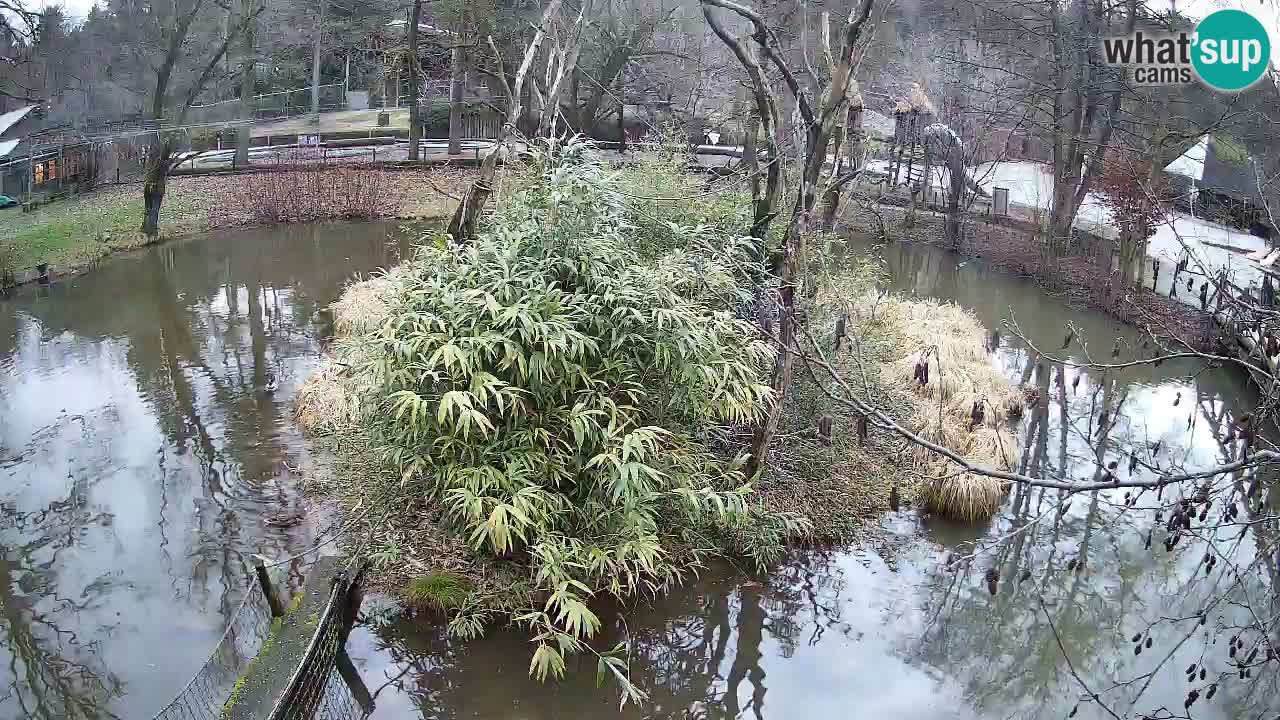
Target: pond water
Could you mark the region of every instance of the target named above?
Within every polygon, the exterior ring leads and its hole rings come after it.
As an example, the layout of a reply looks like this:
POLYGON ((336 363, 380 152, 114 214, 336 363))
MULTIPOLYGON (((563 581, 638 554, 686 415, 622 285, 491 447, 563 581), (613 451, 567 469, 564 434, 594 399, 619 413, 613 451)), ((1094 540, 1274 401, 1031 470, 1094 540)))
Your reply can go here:
MULTIPOLYGON (((1228 674, 1226 639, 1247 610, 1211 599, 1262 593, 1261 607, 1275 609, 1276 563, 1265 558, 1246 582, 1228 583, 1220 571, 1206 582, 1191 581, 1204 547, 1167 554, 1159 541, 1144 547, 1153 512, 1124 509, 1122 491, 1077 497, 1063 516, 1054 511, 1056 490, 1012 493, 1003 515, 980 528, 958 527, 907 509, 883 518, 885 538, 866 547, 798 554, 767 577, 753 576, 724 566, 707 569, 699 580, 657 601, 606 613, 604 647, 628 639, 632 677, 650 696, 647 702, 620 710, 625 718, 1063 718, 1080 702, 1084 683, 1121 717, 1167 709, 1181 716, 1186 692, 1228 674), (947 570, 948 556, 971 553, 975 539, 990 551, 947 570), (1193 661, 1207 668, 1206 681, 1191 685, 1182 674, 1193 661), (989 567, 998 567, 1002 578, 993 597, 984 581, 989 567), (1135 656, 1132 637, 1141 632, 1142 653, 1135 656), (1195 618, 1208 607, 1207 626, 1195 618)), ((1175 361, 1104 374, 1066 369, 1065 393, 1049 392, 1055 367, 1041 362, 1023 342, 1006 334, 993 358, 1015 382, 1037 384, 1048 399, 1017 428, 1029 469, 1051 478, 1092 479, 1100 445, 1104 461, 1125 460, 1131 448, 1140 447, 1143 464, 1202 468, 1223 462, 1228 452, 1215 432, 1226 412, 1250 410, 1258 397, 1241 374, 1175 361), (1099 434, 1102 412, 1121 419, 1099 434)), ((584 658, 562 683, 542 684, 527 678, 528 640, 521 632, 497 630, 476 643, 453 643, 441 626, 402 615, 392 607, 365 607, 371 622, 352 634, 351 650, 377 700, 376 718, 593 718, 619 715, 617 692, 596 687, 594 663, 584 658)), ((1070 322, 1094 354, 1107 360, 1115 338, 1140 347, 1139 334, 1091 311, 1067 308, 1028 281, 996 273, 933 248, 898 244, 882 249, 888 290, 952 300, 973 310, 989 329, 1013 318, 1036 347, 1058 349, 1070 322)), ((1274 667, 1237 685, 1225 679, 1211 701, 1199 700, 1195 718, 1254 718, 1261 709, 1279 710, 1274 667)), ((1223 530, 1222 542, 1242 563, 1255 559, 1251 534, 1236 548, 1238 528, 1223 530)), ((1106 710, 1086 702, 1076 718, 1110 717, 1106 710)), ((1155 505, 1151 492, 1138 505, 1155 505)))
MULTIPOLYGON (((382 226, 322 226, 239 232, 171 244, 107 263, 94 273, 42 290, 27 290, 0 305, 0 680, 0 717, 148 717, 186 682, 208 653, 237 598, 251 552, 280 558, 307 546, 327 516, 301 499, 300 478, 325 469, 292 425, 289 399, 322 350, 329 328, 323 311, 352 272, 392 263, 404 247, 382 226)), ((1065 515, 1053 511, 1057 491, 1014 492, 1001 516, 978 528, 957 527, 908 509, 883 517, 883 539, 858 547, 799 553, 765 577, 717 566, 661 600, 605 612, 606 642, 629 641, 631 674, 650 699, 620 712, 626 718, 1035 718, 1066 717, 1088 687, 1121 716, 1166 708, 1180 716, 1191 683, 1181 674, 1192 661, 1230 677, 1225 639, 1248 611, 1275 603, 1276 562, 1255 547, 1275 548, 1275 523, 1222 529, 1218 544, 1252 567, 1229 579, 1222 566, 1207 580, 1191 581, 1204 547, 1144 547, 1153 513, 1125 508, 1118 490, 1075 498, 1065 515), (990 595, 983 574, 999 567, 998 590, 990 595), (950 555, 968 556, 977 540, 985 552, 947 567, 950 555)), ((1051 478, 1093 478, 1100 449, 1105 462, 1141 447, 1138 475, 1156 466, 1208 467, 1229 453, 1218 432, 1228 413, 1250 410, 1258 398, 1239 373, 1185 362, 1103 373, 1066 369, 1064 393, 1053 387, 1054 369, 1006 332, 993 358, 1015 382, 1038 384, 1045 399, 1017 428, 1028 470, 1051 478), (1119 420, 1098 433, 1102 413, 1119 420)), ((594 662, 572 662, 565 682, 540 684, 527 677, 530 646, 524 634, 497 629, 474 643, 452 642, 438 624, 409 617, 374 599, 350 640, 351 654, 377 701, 376 718, 590 718, 619 716, 616 691, 596 687, 594 662)), ((1069 309, 1031 284, 921 245, 882 248, 888 289, 954 300, 973 310, 990 329, 1013 317, 1034 344, 1057 350, 1070 321, 1095 355, 1107 357, 1116 336, 1138 346, 1139 336, 1094 312, 1069 309)), ((1194 705, 1196 718, 1243 718, 1280 710, 1274 664, 1194 705)), ((1109 717, 1099 706, 1085 703, 1076 718, 1109 717)))
POLYGON ((301 501, 298 479, 317 468, 291 418, 291 395, 321 354, 331 323, 322 309, 334 300, 352 273, 395 263, 402 241, 388 239, 389 227, 332 225, 241 231, 171 243, 109 261, 93 272, 42 288, 25 288, 0 303, 0 718, 148 718, 184 685, 203 662, 240 598, 251 553, 282 558, 309 544, 324 512, 301 501))

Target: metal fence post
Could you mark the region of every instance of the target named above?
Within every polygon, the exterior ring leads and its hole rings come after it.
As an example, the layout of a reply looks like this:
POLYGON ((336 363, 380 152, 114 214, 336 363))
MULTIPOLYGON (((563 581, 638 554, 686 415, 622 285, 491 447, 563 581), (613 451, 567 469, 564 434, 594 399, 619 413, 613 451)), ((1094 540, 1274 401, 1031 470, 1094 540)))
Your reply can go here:
POLYGON ((269 606, 273 617, 282 617, 285 615, 284 608, 270 579, 265 565, 264 558, 255 555, 254 558, 255 569, 257 577, 269 606))

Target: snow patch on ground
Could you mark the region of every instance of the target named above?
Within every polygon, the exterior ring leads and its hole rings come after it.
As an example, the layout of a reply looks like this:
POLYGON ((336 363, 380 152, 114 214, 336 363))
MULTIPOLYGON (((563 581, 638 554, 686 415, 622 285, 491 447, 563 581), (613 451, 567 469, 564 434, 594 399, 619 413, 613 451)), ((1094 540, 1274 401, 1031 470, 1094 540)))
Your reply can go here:
MULTIPOLYGON (((1156 292, 1169 293, 1173 266, 1186 254, 1190 254, 1190 270, 1195 275, 1213 274, 1225 268, 1234 283, 1242 287, 1261 284, 1262 275, 1256 264, 1246 259, 1245 254, 1266 247, 1265 241, 1242 230, 1196 218, 1177 212, 1170 212, 1148 243, 1147 256, 1160 261, 1162 268, 1156 292)), ((1039 210, 1047 215, 1053 197, 1053 179, 1050 167, 1030 160, 979 164, 971 173, 988 192, 997 187, 1008 188, 1011 203, 1039 210)), ((1103 205, 1099 195, 1090 192, 1080 209, 1074 226, 1104 238, 1116 237, 1112 213, 1103 205)), ((1186 290, 1184 285, 1179 291, 1181 299, 1188 300, 1186 290)))
MULTIPOLYGON (((1054 182, 1051 171, 1045 164, 1029 161, 983 163, 975 167, 971 173, 989 193, 995 188, 1008 188, 1010 202, 1028 208, 1038 209, 1046 215, 1052 203, 1054 182)), ((1099 195, 1089 193, 1079 209, 1075 223, 1076 228, 1107 238, 1113 238, 1115 234, 1111 212, 1102 204, 1099 195)))
MULTIPOLYGON (((1155 235, 1148 241, 1148 257, 1159 259, 1163 266, 1171 266, 1186 253, 1190 253, 1190 268, 1193 273, 1212 275, 1223 269, 1227 270, 1232 282, 1241 287, 1261 286, 1262 274, 1257 264, 1244 258, 1246 254, 1266 247, 1265 240, 1242 230, 1173 212, 1166 222, 1157 226, 1155 235)), ((1163 277, 1157 292, 1168 293, 1168 286, 1163 277)))

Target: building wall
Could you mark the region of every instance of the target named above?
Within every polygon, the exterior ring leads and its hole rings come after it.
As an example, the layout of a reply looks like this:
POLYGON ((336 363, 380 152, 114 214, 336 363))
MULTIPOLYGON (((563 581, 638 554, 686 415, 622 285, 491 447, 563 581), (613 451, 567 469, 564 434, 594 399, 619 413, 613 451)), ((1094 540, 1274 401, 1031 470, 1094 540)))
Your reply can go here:
POLYGON ((6 157, 6 163, 0 170, 0 193, 14 197, 23 197, 29 193, 36 198, 44 197, 61 191, 86 189, 97 183, 99 173, 98 156, 93 146, 86 142, 76 146, 35 148, 35 157, 28 158, 29 151, 21 152, 22 148, 6 157))

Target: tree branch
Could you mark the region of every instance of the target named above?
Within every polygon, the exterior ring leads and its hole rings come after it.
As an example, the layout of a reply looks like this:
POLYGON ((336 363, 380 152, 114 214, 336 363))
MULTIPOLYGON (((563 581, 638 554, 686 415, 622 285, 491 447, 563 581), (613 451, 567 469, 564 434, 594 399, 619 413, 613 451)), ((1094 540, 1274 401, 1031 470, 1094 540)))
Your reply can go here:
POLYGON ((771 62, 778 68, 788 89, 796 100, 802 117, 807 124, 812 124, 815 120, 815 116, 806 94, 802 91, 796 78, 784 60, 780 56, 780 45, 774 32, 770 29, 762 16, 752 9, 729 0, 700 0, 705 5, 712 5, 735 13, 748 20, 756 30, 753 36, 771 62))

